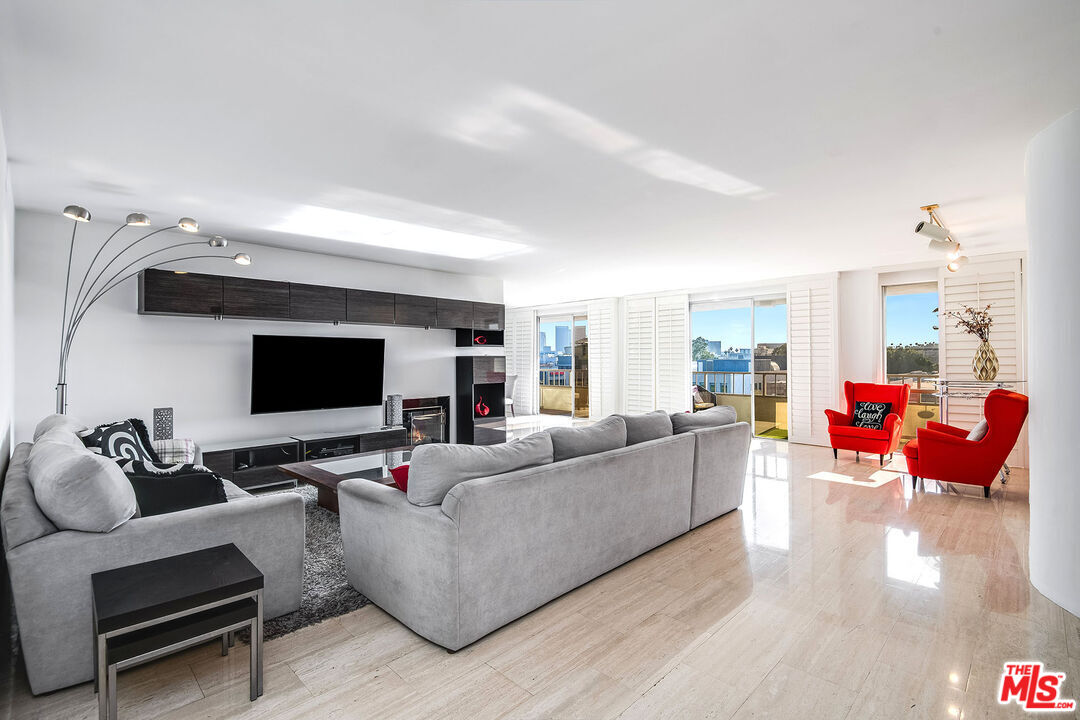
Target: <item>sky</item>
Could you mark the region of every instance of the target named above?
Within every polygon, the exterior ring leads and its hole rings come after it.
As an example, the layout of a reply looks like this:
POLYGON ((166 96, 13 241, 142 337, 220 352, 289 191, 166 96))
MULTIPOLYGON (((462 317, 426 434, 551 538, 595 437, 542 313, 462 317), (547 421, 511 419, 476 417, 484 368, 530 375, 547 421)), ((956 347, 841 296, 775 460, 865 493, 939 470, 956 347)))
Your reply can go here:
POLYGON ((937 317, 933 311, 939 304, 937 292, 886 296, 886 319, 885 323, 886 345, 896 344, 905 345, 929 342, 938 342, 938 332, 932 328, 937 324, 937 317))
MULTIPOLYGON (((743 308, 691 312, 691 334, 693 338, 702 337, 712 341, 720 340, 724 347, 749 348, 751 341, 751 311, 749 306, 743 308)), ((756 324, 754 339, 755 343, 782 343, 787 341, 787 304, 758 307, 755 312, 756 324)))

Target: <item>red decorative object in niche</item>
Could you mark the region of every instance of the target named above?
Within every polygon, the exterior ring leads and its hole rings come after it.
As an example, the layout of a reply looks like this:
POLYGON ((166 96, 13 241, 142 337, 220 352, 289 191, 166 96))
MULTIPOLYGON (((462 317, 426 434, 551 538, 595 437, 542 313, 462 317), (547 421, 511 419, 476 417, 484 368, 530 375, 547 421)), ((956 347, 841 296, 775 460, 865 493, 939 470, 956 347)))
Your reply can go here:
POLYGON ((487 337, 483 335, 479 335, 474 338, 474 343, 480 345, 487 344, 487 337))
POLYGON ((477 415, 482 417, 487 416, 490 412, 490 408, 483 402, 483 398, 484 397, 480 396, 479 400, 476 404, 475 408, 477 415))

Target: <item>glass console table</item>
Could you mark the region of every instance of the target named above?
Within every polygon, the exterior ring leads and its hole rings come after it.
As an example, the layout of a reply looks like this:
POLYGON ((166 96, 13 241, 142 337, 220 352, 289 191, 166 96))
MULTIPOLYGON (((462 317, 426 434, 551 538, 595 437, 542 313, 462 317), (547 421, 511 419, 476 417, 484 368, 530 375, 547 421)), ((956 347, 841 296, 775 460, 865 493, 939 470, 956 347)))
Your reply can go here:
MULTIPOLYGON (((953 380, 941 378, 938 381, 938 392, 934 394, 940 399, 940 409, 943 424, 949 424, 948 411, 950 399, 984 399, 993 389, 1004 389, 1019 392, 1024 392, 1026 385, 1026 380, 1003 380, 983 381, 972 379, 953 380)), ((1011 473, 1009 466, 1005 463, 1002 468, 1001 479, 1002 484, 1006 484, 1011 473)))
POLYGON ((941 414, 943 423, 948 424, 948 402, 950 398, 977 399, 985 398, 992 389, 1004 389, 1022 392, 1027 382, 1023 380, 1005 380, 983 381, 971 379, 952 380, 939 377, 938 382, 938 392, 934 394, 941 399, 941 414))

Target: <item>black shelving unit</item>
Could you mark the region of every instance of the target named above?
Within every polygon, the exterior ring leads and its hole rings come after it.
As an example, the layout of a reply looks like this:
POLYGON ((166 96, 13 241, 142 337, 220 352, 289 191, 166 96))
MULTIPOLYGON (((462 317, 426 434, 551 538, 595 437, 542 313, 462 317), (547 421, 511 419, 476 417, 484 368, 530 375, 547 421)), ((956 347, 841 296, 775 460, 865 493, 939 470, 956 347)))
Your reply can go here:
POLYGON ((505 407, 505 387, 506 373, 504 356, 461 356, 456 359, 456 397, 457 443, 484 445, 506 442, 505 407))
POLYGON ((472 330, 459 328, 456 332, 456 347, 475 347, 479 348, 492 347, 504 347, 504 330, 472 330))

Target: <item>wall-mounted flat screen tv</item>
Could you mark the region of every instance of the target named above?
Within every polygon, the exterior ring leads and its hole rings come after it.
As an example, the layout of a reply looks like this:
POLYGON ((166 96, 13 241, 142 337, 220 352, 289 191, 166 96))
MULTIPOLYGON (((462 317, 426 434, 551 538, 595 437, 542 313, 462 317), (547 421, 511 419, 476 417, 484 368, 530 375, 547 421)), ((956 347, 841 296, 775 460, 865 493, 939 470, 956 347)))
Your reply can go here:
POLYGON ((260 414, 381 405, 383 392, 384 339, 254 335, 252 349, 251 414, 260 414))

